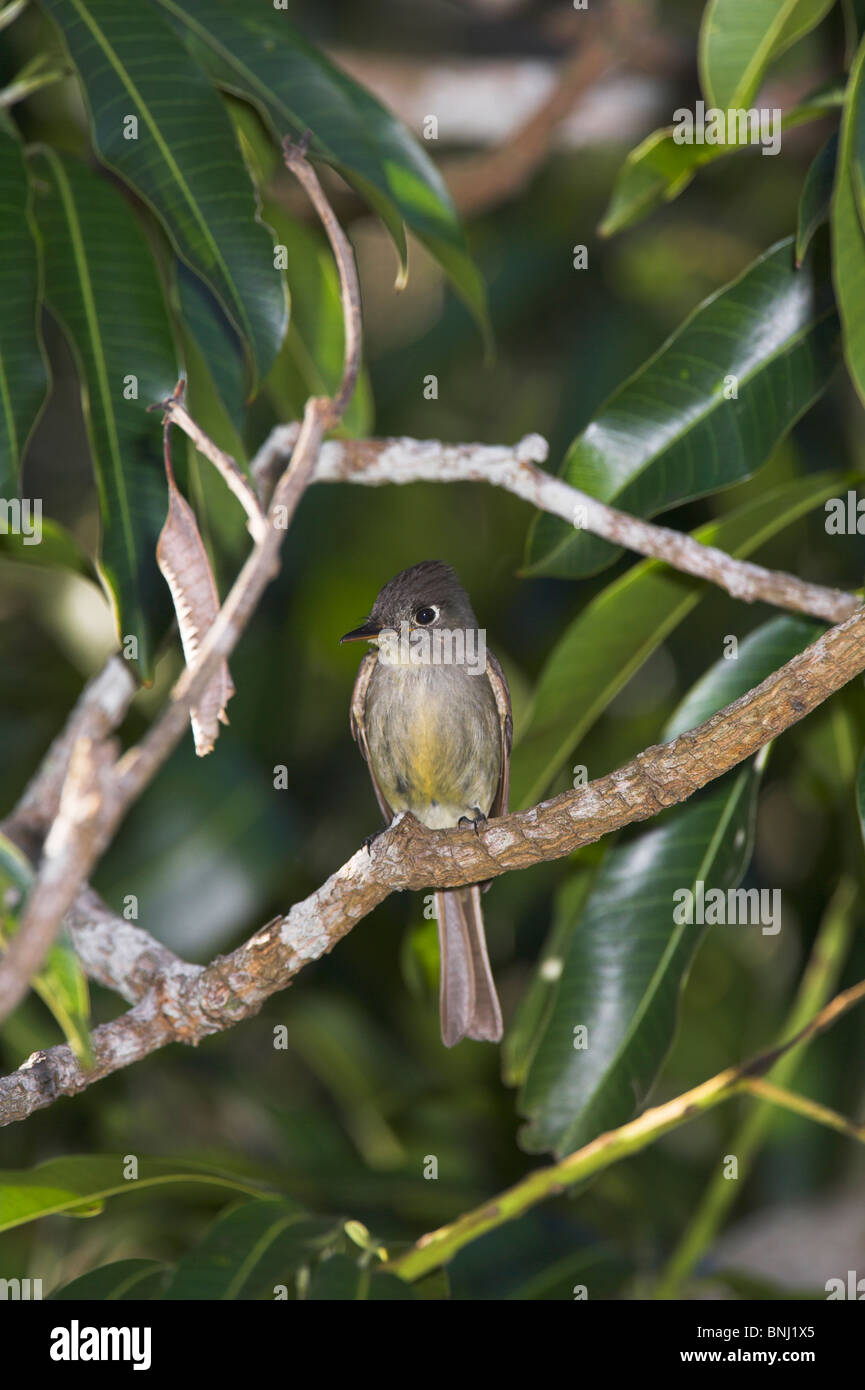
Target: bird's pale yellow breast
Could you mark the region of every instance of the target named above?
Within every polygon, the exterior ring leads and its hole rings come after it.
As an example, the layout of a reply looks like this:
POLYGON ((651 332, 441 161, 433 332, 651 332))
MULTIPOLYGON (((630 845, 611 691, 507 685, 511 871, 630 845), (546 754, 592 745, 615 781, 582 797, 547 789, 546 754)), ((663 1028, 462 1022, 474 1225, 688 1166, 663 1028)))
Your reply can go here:
POLYGON ((366 729, 372 769, 386 799, 395 811, 408 810, 435 829, 451 825, 477 808, 487 814, 492 804, 501 771, 501 732, 494 697, 486 675, 469 675, 464 668, 393 666, 378 664, 371 680, 366 703, 366 729))

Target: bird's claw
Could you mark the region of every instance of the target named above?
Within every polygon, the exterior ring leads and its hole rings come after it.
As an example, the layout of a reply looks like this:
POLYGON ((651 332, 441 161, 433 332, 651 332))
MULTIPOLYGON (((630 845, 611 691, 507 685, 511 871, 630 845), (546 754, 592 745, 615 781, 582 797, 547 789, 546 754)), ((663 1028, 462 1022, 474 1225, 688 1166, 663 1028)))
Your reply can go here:
POLYGON ((477 835, 480 831, 482 827, 486 825, 488 818, 478 807, 473 808, 475 816, 462 816, 459 818, 457 828, 462 829, 464 825, 472 827, 477 835))
POLYGON ((371 848, 373 844, 382 834, 386 833, 387 826, 386 828, 375 831, 365 837, 363 841, 363 846, 367 851, 368 855, 371 855, 371 848))

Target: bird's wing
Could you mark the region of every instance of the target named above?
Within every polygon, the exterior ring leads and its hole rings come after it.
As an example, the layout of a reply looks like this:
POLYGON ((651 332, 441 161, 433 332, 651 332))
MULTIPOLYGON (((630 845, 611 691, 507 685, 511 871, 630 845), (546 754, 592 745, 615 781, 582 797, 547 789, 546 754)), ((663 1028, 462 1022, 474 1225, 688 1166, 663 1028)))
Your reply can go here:
POLYGON ((368 766, 375 795, 386 823, 390 824, 394 818, 394 812, 384 797, 376 779, 370 759, 365 726, 365 710, 368 687, 378 658, 376 651, 370 651, 365 655, 360 664, 352 694, 350 710, 350 722, 351 732, 368 766))
POLYGON ((513 738, 513 725, 510 696, 507 681, 500 663, 494 655, 488 651, 487 656, 486 673, 492 687, 498 709, 501 735, 501 772, 498 786, 489 812, 490 818, 506 815, 508 811, 510 758, 513 738))

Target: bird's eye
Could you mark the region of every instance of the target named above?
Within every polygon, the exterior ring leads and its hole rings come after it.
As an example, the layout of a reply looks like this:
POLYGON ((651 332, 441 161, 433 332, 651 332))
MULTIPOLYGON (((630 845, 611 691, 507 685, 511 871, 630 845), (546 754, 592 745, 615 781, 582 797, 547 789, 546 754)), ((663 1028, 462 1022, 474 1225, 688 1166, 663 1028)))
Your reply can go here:
POLYGON ((438 609, 432 606, 424 606, 417 609, 415 613, 415 621, 421 625, 428 625, 435 621, 438 616, 438 609))

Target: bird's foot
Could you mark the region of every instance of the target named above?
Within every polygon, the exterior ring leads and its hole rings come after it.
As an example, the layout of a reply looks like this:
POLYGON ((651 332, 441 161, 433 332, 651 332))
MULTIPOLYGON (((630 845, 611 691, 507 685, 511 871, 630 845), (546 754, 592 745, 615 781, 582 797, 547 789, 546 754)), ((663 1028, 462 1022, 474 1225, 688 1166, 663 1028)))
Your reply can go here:
POLYGON ((459 818, 457 828, 461 829, 465 826, 469 826, 473 828, 476 835, 486 825, 488 818, 478 807, 474 807, 474 816, 463 816, 459 818))
POLYGON ((374 842, 391 827, 386 827, 373 832, 364 838, 363 842, 363 846, 367 851, 368 855, 371 855, 371 848, 374 842))

